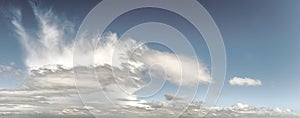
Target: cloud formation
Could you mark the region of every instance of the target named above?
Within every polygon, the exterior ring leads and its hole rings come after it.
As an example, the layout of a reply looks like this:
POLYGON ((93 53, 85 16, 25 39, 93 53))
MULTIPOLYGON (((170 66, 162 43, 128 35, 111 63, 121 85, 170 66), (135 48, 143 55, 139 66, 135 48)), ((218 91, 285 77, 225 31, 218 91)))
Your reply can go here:
MULTIPOLYGON (((212 82, 208 69, 203 63, 191 57, 153 50, 131 38, 120 40, 115 33, 108 33, 101 37, 97 36, 92 36, 87 33, 85 36, 77 36, 82 38, 77 42, 81 43, 79 54, 83 57, 90 55, 94 55, 94 60, 93 62, 78 66, 73 66, 73 49, 74 43, 73 39, 75 34, 74 29, 74 24, 68 20, 57 16, 50 10, 44 10, 32 2, 30 2, 38 25, 38 30, 30 29, 24 27, 22 23, 22 12, 18 9, 12 9, 11 23, 14 27, 14 30, 25 50, 26 56, 24 60, 28 71, 28 77, 24 78, 25 83, 22 89, 8 90, 1 90, 0 95, 3 96, 2 102, 2 113, 12 112, 8 108, 17 108, 24 109, 25 113, 36 112, 47 112, 47 109, 52 109, 58 114, 70 114, 77 113, 78 109, 83 109, 79 98, 77 94, 76 84, 89 98, 100 97, 97 102, 93 101, 94 106, 86 107, 101 110, 100 114, 112 107, 110 103, 103 102, 107 97, 115 103, 120 105, 146 108, 150 105, 144 105, 145 101, 139 99, 133 94, 145 84, 142 80, 145 71, 150 71, 153 76, 160 79, 165 79, 179 86, 189 87, 212 82), (77 85, 74 79, 74 70, 78 70, 84 73, 78 73, 82 78, 77 78, 77 85), (96 92, 104 92, 106 96, 92 96, 96 92), (158 68, 152 65, 160 65, 162 68, 158 68), (100 91, 96 91, 95 88, 99 88, 100 84, 100 91), (97 47, 96 46, 98 39, 99 41, 97 47), (165 73, 161 74, 162 69, 165 73), (103 108, 96 108, 100 106, 103 108)), ((3 70, 10 70, 10 68, 3 66, 3 70)), ((83 62, 89 61, 78 59, 83 62)))
POLYGON ((262 84, 263 83, 259 80, 257 80, 249 78, 245 77, 247 78, 235 77, 234 77, 230 80, 229 81, 230 85, 233 86, 237 85, 238 86, 261 86, 262 84))
MULTIPOLYGON (((82 66, 104 66, 106 64, 125 71, 124 67, 129 69, 130 72, 137 71, 143 71, 142 69, 146 70, 150 68, 152 69, 155 75, 161 70, 157 68, 151 68, 154 65, 161 65, 166 73, 166 79, 178 85, 187 86, 194 86, 198 84, 209 83, 211 82, 210 73, 204 64, 199 61, 187 56, 181 55, 177 55, 172 53, 162 52, 156 50, 150 49, 145 46, 137 47, 143 42, 137 42, 133 39, 128 39, 120 41, 115 33, 109 33, 103 37, 92 36, 88 39, 82 35, 77 37, 83 37, 79 42, 83 45, 80 49, 83 52, 79 52, 82 57, 90 55, 94 55, 94 62, 82 66), (96 41, 100 39, 99 46, 95 47, 96 41), (132 56, 133 51, 137 56, 132 56)), ((71 34, 75 31, 72 23, 67 20, 61 20, 50 11, 45 11, 38 8, 38 6, 32 5, 33 10, 39 25, 40 30, 33 36, 28 34, 21 22, 22 15, 20 11, 16 12, 15 16, 11 22, 15 26, 15 30, 19 37, 23 45, 26 50, 27 56, 25 60, 26 64, 30 70, 37 70, 40 68, 50 68, 54 65, 61 65, 62 68, 68 69, 73 68, 73 42, 69 40, 74 36, 65 34, 71 34)), ((86 59, 81 61, 86 62, 86 59)))
POLYGON ((34 68, 35 69, 41 67, 45 65, 63 65, 67 67, 72 67, 72 53, 72 43, 70 43, 72 36, 66 35, 67 34, 71 34, 74 32, 73 25, 70 21, 66 20, 62 20, 57 17, 59 16, 54 15, 51 10, 46 11, 39 8, 31 2, 32 4, 32 8, 38 24, 40 30, 37 31, 33 34, 29 34, 28 31, 30 29, 24 27, 22 24, 22 15, 20 9, 12 9, 12 18, 11 22, 15 29, 16 34, 19 36, 19 39, 26 51, 26 55, 25 64, 28 66, 29 70, 34 68))
MULTIPOLYGON (((60 115, 65 116, 70 115, 74 115, 86 117, 90 116, 88 110, 101 116, 106 117, 142 117, 174 117, 179 110, 177 110, 185 107, 186 103, 169 102, 155 103, 146 102, 138 99, 133 93, 141 87, 145 83, 141 80, 143 71, 150 71, 151 75, 158 78, 165 79, 179 86, 180 85, 187 87, 194 86, 201 84, 211 83, 212 79, 208 70, 202 62, 193 58, 183 55, 178 55, 171 53, 150 49, 146 46, 139 47, 142 42, 137 42, 133 39, 119 40, 115 33, 109 33, 103 37, 91 36, 87 39, 83 38, 79 42, 84 43, 80 54, 83 56, 95 54, 95 62, 73 68, 73 41, 71 39, 74 32, 74 24, 65 19, 59 19, 51 10, 45 11, 32 4, 33 11, 38 23, 40 31, 35 32, 34 36, 30 35, 22 24, 22 15, 20 10, 15 10, 11 23, 15 27, 15 31, 23 45, 26 51, 26 56, 25 63, 28 68, 30 76, 24 79, 25 83, 23 89, 14 89, 10 90, 4 89, 0 90, 0 115, 16 115, 21 114, 34 115, 39 114, 60 115), (98 88, 100 83, 101 92, 105 92, 111 100, 118 104, 126 106, 125 108, 116 107, 110 103, 104 102, 107 96, 89 96, 100 98, 96 101, 89 101, 94 106, 83 106, 77 93, 74 77, 74 69, 82 71, 82 78, 78 78, 79 84, 76 86, 84 90, 85 94, 91 95, 98 92, 93 88, 98 88), (100 45, 94 49, 97 39, 101 39, 100 45), (120 87, 127 90, 128 94, 121 90, 120 87), (95 82, 94 73, 89 72, 95 72, 97 82, 95 82)), ((192 107, 185 115, 196 117, 198 113, 206 113, 212 109, 211 116, 216 117, 238 117, 252 115, 258 113, 263 113, 268 115, 279 113, 291 113, 291 110, 284 110, 276 109, 251 107, 250 105, 238 104, 228 108, 214 107, 216 108, 200 108, 201 104, 190 103, 192 107)), ((243 78, 232 79, 234 85, 254 85, 252 80, 245 82, 243 78), (242 79, 242 81, 234 82, 242 79)), ((178 96, 166 94, 167 100, 176 99, 185 99, 185 96, 178 96)), ((10 67, 3 66, 1 70, 11 70, 10 67)), ((257 80, 253 81, 257 84, 257 80)))
POLYGON ((211 83, 212 79, 208 70, 205 65, 197 60, 193 59, 193 58, 182 55, 165 52, 162 52, 154 50, 150 50, 146 52, 145 52, 142 59, 145 64, 149 66, 148 67, 151 71, 152 72, 152 76, 157 77, 162 77, 171 82, 178 85, 185 86, 197 86, 198 84, 202 84, 211 83), (163 73, 161 75, 161 72, 165 72, 163 73))

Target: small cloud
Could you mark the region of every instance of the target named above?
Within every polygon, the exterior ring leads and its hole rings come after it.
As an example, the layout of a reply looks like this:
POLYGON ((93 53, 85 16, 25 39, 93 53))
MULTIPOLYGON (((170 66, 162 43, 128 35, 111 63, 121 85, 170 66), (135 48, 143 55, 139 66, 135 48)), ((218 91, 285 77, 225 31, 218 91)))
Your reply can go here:
POLYGON ((10 62, 10 66, 15 66, 16 65, 15 62, 10 62))
POLYGON ((0 72, 8 72, 12 70, 14 68, 10 67, 12 66, 0 65, 0 72))
POLYGON ((168 94, 163 95, 165 96, 166 100, 170 101, 171 100, 182 100, 188 98, 185 96, 174 95, 168 94))
POLYGON ((237 85, 238 86, 261 86, 262 84, 261 80, 257 80, 245 77, 245 78, 238 77, 234 77, 230 80, 229 81, 230 85, 233 86, 237 85))

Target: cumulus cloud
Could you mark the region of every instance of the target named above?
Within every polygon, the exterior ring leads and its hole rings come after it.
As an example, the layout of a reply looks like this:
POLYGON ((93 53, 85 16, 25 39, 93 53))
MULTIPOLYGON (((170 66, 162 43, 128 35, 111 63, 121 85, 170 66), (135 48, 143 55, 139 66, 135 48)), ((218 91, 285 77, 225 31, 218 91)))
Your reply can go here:
POLYGON ((193 58, 182 55, 165 52, 162 52, 154 50, 150 50, 146 52, 145 52, 142 59, 145 64, 148 65, 154 77, 156 76, 163 77, 173 83, 184 86, 195 86, 199 84, 211 83, 212 79, 208 70, 205 65, 197 60, 193 59, 193 58), (161 75, 161 72, 165 72, 163 73, 161 75))
POLYGON ((237 103, 229 107, 225 108, 219 107, 212 107, 209 116, 218 117, 256 117, 293 117, 297 116, 296 114, 289 109, 281 110, 283 109, 275 108, 257 107, 246 104, 241 103, 237 103))
MULTIPOLYGON (((150 107, 144 104, 146 102, 139 99, 133 94, 145 84, 141 79, 143 76, 144 71, 151 71, 156 78, 165 79, 179 86, 196 86, 198 83, 203 84, 212 82, 209 72, 203 63, 193 58, 183 55, 177 55, 172 53, 162 52, 152 49, 150 49, 146 46, 141 46, 142 42, 138 42, 132 39, 119 40, 116 33, 108 33, 102 37, 86 35, 84 36, 79 36, 80 50, 78 53, 83 57, 90 55, 94 55, 94 61, 90 63, 74 67, 73 63, 73 47, 74 43, 72 40, 75 34, 74 29, 74 24, 66 19, 62 19, 54 14, 51 10, 44 10, 32 2, 30 2, 38 25, 38 29, 35 33, 33 28, 28 34, 29 29, 24 27, 22 23, 22 12, 18 9, 12 9, 11 22, 18 37, 25 50, 26 56, 24 61, 27 67, 29 76, 24 79, 24 89, 8 90, 1 90, 0 92, 3 97, 2 101, 8 104, 3 104, 3 112, 11 112, 4 109, 7 107, 15 108, 11 106, 23 108, 17 105, 30 105, 32 109, 27 109, 34 111, 48 111, 44 109, 55 109, 64 114, 69 113, 77 113, 77 110, 69 109, 68 106, 76 107, 80 106, 75 85, 87 94, 91 95, 98 92, 93 88, 99 88, 104 92, 106 96, 95 96, 103 98, 98 101, 103 101, 108 97, 115 103, 122 105, 138 107, 150 107), (77 78, 77 85, 74 79, 74 69, 83 73, 76 73, 83 78, 77 78), (166 76, 162 76, 161 69, 165 71, 166 76), (163 68, 157 68, 152 65, 159 65, 163 68), (96 74, 98 82, 95 82, 95 74, 96 74), (97 40, 100 41, 96 47, 97 40), (60 102, 66 100, 69 102, 60 102)), ((110 104, 101 102, 97 103, 92 104, 110 107, 110 104)), ((9 65, 1 70, 9 70, 16 64, 12 63, 9 65)), ((99 109, 105 111, 106 107, 99 109)), ((89 61, 81 60, 83 63, 89 61)), ((176 99, 181 97, 173 97, 176 99)))
POLYGON ((263 83, 259 80, 257 80, 249 78, 245 77, 247 78, 235 77, 234 77, 230 80, 229 81, 230 85, 235 86, 235 85, 240 86, 261 86, 262 84, 263 83))
MULTIPOLYGON (((19 114, 35 115, 36 114, 73 115, 83 115, 83 117, 90 117, 88 110, 101 116, 106 117, 126 117, 124 116, 132 117, 137 115, 145 117, 175 117, 178 109, 186 107, 186 103, 175 103, 171 102, 157 103, 150 103, 138 99, 133 93, 146 83, 141 80, 143 71, 149 71, 152 76, 158 78, 165 79, 177 85, 188 87, 212 82, 209 71, 202 62, 191 57, 150 49, 145 46, 139 47, 142 42, 137 42, 133 39, 119 40, 116 34, 110 33, 103 37, 91 36, 90 40, 82 38, 80 42, 85 43, 80 54, 83 56, 95 53, 95 59, 94 63, 85 65, 78 67, 73 67, 73 42, 70 40, 74 31, 74 25, 67 20, 60 20, 51 10, 47 11, 39 9, 38 6, 32 5, 34 13, 39 25, 40 30, 33 36, 29 34, 22 24, 22 15, 19 9, 14 10, 11 23, 15 27, 15 31, 23 45, 26 51, 26 56, 25 63, 28 68, 30 76, 24 79, 25 81, 24 88, 11 90, 3 89, 0 90, 0 115, 19 114), (113 106, 111 103, 103 102, 106 96, 97 96, 98 101, 90 101, 93 106, 83 106, 77 93, 74 77, 74 69, 80 70, 87 73, 80 73, 85 78, 79 78, 77 86, 82 89, 88 94, 99 92, 94 90, 100 82, 102 91, 118 104, 127 105, 126 109, 113 106), (101 37, 100 45, 95 48, 93 44, 101 37), (89 72, 96 72, 98 84, 93 80, 94 74, 89 72), (128 91, 126 94, 120 87, 128 91), (90 50, 95 49, 95 52, 90 50), (131 55, 134 50, 134 55, 131 55), (129 110, 134 112, 127 112, 129 110)), ((200 108, 201 104, 190 103, 191 107, 185 115, 195 117, 200 113, 206 113, 211 110, 210 116, 215 117, 243 117, 252 116, 256 114, 260 116, 280 115, 284 114, 293 115, 292 111, 288 109, 287 110, 266 108, 259 108, 244 104, 237 104, 227 108, 216 107, 212 108, 200 108)), ((229 81, 231 85, 241 85, 252 86, 261 85, 261 81, 248 78, 240 78, 236 77, 229 81)), ((14 73, 14 63, 0 66, 0 71, 5 73, 10 72, 14 73)), ((187 98, 184 96, 178 96, 167 94, 165 96, 167 100, 181 100, 187 98)))
MULTIPOLYGON (((161 65, 166 75, 166 79, 175 84, 185 86, 194 86, 198 84, 210 83, 212 79, 211 79, 209 71, 203 63, 193 58, 184 55, 180 55, 148 49, 146 46, 138 46, 143 42, 137 42, 133 39, 128 39, 124 41, 120 41, 115 33, 109 33, 103 37, 93 36, 86 34, 86 36, 77 36, 82 38, 77 42, 81 43, 80 52, 79 52, 82 57, 90 55, 94 55, 94 61, 83 66, 98 65, 104 66, 106 64, 122 69, 124 65, 128 67, 131 72, 143 69, 152 69, 154 75, 159 75, 156 73, 160 73, 161 69, 157 68, 151 68, 153 64, 161 65), (98 47, 94 48, 96 43, 100 39, 98 47), (134 51, 135 58, 131 55, 134 51)), ((25 62, 29 69, 30 70, 35 70, 46 65, 61 65, 65 68, 69 69, 73 67, 73 47, 74 43, 71 38, 74 38, 74 24, 66 19, 62 20, 50 10, 43 10, 34 4, 31 3, 40 31, 38 31, 33 36, 28 34, 22 24, 22 15, 20 10, 15 10, 16 12, 12 19, 12 23, 15 28, 15 30, 26 51, 27 55, 25 62)), ((83 60, 81 62, 87 62, 89 61, 83 60)))
MULTIPOLYGON (((106 77, 106 75, 112 74, 112 70, 120 78, 116 79, 127 86, 131 86, 134 84, 127 85, 131 83, 121 80, 125 78, 130 78, 137 86, 141 77, 140 72, 151 69, 156 76, 161 70, 156 68, 151 68, 153 64, 163 65, 163 68, 166 73, 166 78, 160 77, 160 78, 168 80, 178 85, 187 86, 194 86, 198 84, 198 82, 203 83, 207 83, 211 82, 210 75, 203 63, 200 62, 192 58, 182 55, 177 55, 169 53, 156 51, 148 48, 145 46, 138 46, 143 42, 137 42, 133 39, 119 40, 115 33, 109 33, 103 37, 93 36, 86 37, 84 36, 77 36, 82 38, 77 42, 82 43, 82 47, 79 47, 81 51, 79 52, 82 57, 90 55, 94 55, 94 62, 81 66, 93 66, 97 68, 106 68, 109 74, 101 73, 105 75, 99 76, 104 83, 109 83, 112 77, 106 77), (94 48, 98 39, 101 39, 99 43, 98 47, 94 48), (134 56, 130 55, 134 50, 134 56)), ((62 20, 50 10, 47 11, 39 9, 39 7, 34 4, 32 4, 33 11, 38 23, 40 30, 36 32, 33 36, 27 33, 21 22, 22 16, 21 12, 18 10, 13 18, 12 23, 15 28, 15 30, 26 51, 27 55, 25 62, 28 67, 30 74, 36 74, 35 71, 45 72, 48 74, 53 74, 47 72, 53 72, 59 70, 60 67, 69 70, 73 70, 73 46, 74 42, 69 40, 73 36, 65 34, 71 34, 75 31, 72 23, 67 20, 62 20)), ((44 86, 50 86, 51 82, 55 82, 55 85, 60 85, 61 82, 57 82, 61 78, 55 78, 53 77, 49 79, 40 79, 46 81, 48 84, 44 86)), ((67 81, 68 85, 73 82, 67 81)), ((86 60, 82 60, 82 62, 87 62, 86 60)), ((39 83, 35 85, 44 85, 39 83)))
POLYGON ((233 105, 229 107, 212 107, 210 108, 202 107, 203 102, 193 102, 188 104, 179 102, 151 102, 153 103, 146 102, 144 107, 137 106, 119 107, 110 107, 113 105, 106 103, 95 103, 94 102, 95 106, 83 106, 79 105, 79 100, 74 100, 79 98, 74 96, 56 99, 51 96, 38 96, 44 93, 51 93, 43 90, 41 91, 38 90, 30 92, 27 92, 23 90, 15 91, 9 91, 0 91, 1 98, 0 111, 0 115, 11 115, 24 114, 29 116, 39 114, 60 115, 64 116, 73 115, 79 116, 84 115, 84 117, 90 117, 88 110, 98 114, 98 116, 105 117, 122 117, 120 116, 129 117, 142 116, 151 118, 152 117, 176 117, 179 113, 183 113, 183 117, 199 117, 199 114, 204 115, 208 113, 208 117, 230 117, 234 118, 245 117, 299 117, 299 115, 289 109, 271 108, 261 107, 257 107, 246 104, 238 103, 233 105), (185 112, 177 109, 189 106, 185 112), (6 99, 12 100, 8 102, 1 102, 6 99), (113 109, 109 111, 104 109, 113 109), (127 112, 130 110, 131 112, 127 112))
MULTIPOLYGON (((23 89, 15 89, 11 90, 3 89, 0 90, 0 115, 5 114, 37 114, 74 115, 82 115, 89 116, 87 109, 104 117, 139 117, 175 117, 179 110, 186 107, 186 103, 172 102, 155 103, 147 102, 139 99, 133 94, 145 84, 141 79, 144 71, 148 71, 154 77, 168 80, 176 85, 186 87, 195 86, 199 84, 211 83, 212 79, 208 70, 203 62, 191 57, 150 49, 146 46, 139 46, 143 42, 138 42, 132 39, 119 40, 116 33, 109 33, 103 37, 91 36, 87 39, 83 37, 79 42, 83 44, 79 53, 83 56, 95 54, 94 62, 76 67, 73 66, 73 46, 74 42, 70 40, 74 31, 74 25, 67 20, 58 18, 51 10, 45 11, 32 4, 34 14, 38 22, 39 31, 33 36, 29 34, 22 24, 22 15, 20 10, 15 10, 11 23, 15 27, 15 31, 23 45, 27 55, 26 56, 25 63, 29 71, 29 77, 25 78, 25 83, 23 89), (91 94, 99 92, 94 89, 100 87, 101 93, 104 92, 108 96, 96 96, 97 101, 90 101, 89 106, 83 106, 77 93, 74 77, 74 70, 79 70, 84 73, 78 73, 82 78, 77 78, 77 87, 83 89, 85 94, 91 94), (121 108, 104 101, 108 97, 115 103, 126 106, 121 108), (98 39, 101 39, 98 48, 94 45, 98 39), (127 91, 126 94, 120 87, 127 91)), ((200 113, 206 113, 211 110, 210 116, 215 117, 245 117, 260 114, 268 116, 274 114, 292 114, 291 110, 286 110, 266 108, 259 108, 244 104, 237 104, 227 108, 216 107, 212 108, 200 108, 201 103, 189 103, 190 108, 184 115, 195 117, 200 113)), ((252 86, 261 85, 261 81, 248 78, 240 78, 236 77, 229 81, 231 85, 239 85, 252 86)), ((187 98, 184 96, 178 96, 167 94, 165 96, 167 100, 181 100, 187 98)), ((1 66, 1 71, 14 70, 10 68, 16 65, 12 63, 5 66, 1 66)))
MULTIPOLYGON (((119 89, 118 86, 114 86, 116 80, 121 85, 128 90, 133 91, 143 82, 139 81, 138 71, 132 72, 132 76, 126 74, 123 70, 128 70, 133 67, 129 64, 125 65, 121 63, 119 67, 114 67, 112 65, 110 59, 114 49, 114 43, 117 39, 115 34, 110 34, 103 38, 108 42, 98 47, 97 51, 98 57, 107 57, 107 60, 98 60, 95 65, 91 66, 89 65, 85 65, 81 67, 73 67, 73 42, 71 38, 73 38, 74 28, 72 23, 65 19, 58 19, 58 16, 54 15, 51 10, 45 11, 31 3, 34 14, 38 23, 39 31, 32 33, 27 33, 28 29, 22 26, 22 15, 19 9, 12 9, 12 13, 11 22, 18 37, 25 50, 26 56, 24 62, 28 68, 29 76, 24 79, 23 89, 7 90, 2 90, 0 95, 3 96, 4 103, 10 102, 12 106, 27 104, 35 106, 45 106, 46 103, 48 107, 35 107, 34 111, 44 108, 52 109, 56 108, 55 106, 60 109, 70 106, 81 106, 75 85, 74 74, 74 69, 83 70, 89 72, 96 70, 98 77, 102 85, 101 89, 111 95, 112 99, 123 98, 128 98, 132 97, 136 99, 133 95, 128 95, 119 89), (73 101, 74 100, 69 100, 76 96, 77 101, 72 103, 66 102, 59 102, 63 100, 73 101), (117 79, 113 79, 114 77, 112 73, 113 68, 115 71, 117 79), (123 79, 126 75, 127 79, 123 79)), ((98 87, 97 83, 90 78, 94 78, 93 73, 83 73, 86 74, 84 80, 76 86, 86 90, 86 92, 92 93, 96 91, 93 89, 98 87)), ((1 72, 7 72, 13 70, 14 62, 7 66, 1 66, 1 72)), ((93 39, 86 39, 86 45, 93 43, 98 37, 93 37, 93 39)), ((124 42, 124 46, 128 45, 131 44, 129 40, 124 42)), ((3 105, 3 112, 5 112, 5 108, 8 105, 3 105)), ((127 54, 125 49, 121 54, 127 54)), ((91 50, 87 53, 94 53, 91 50)), ((105 95, 101 97, 105 100, 105 95)), ((63 112, 68 114, 68 110, 63 112)))
MULTIPOLYGON (((22 24, 22 15, 19 9, 15 9, 13 13, 14 15, 11 22, 26 52, 25 64, 28 68, 29 76, 25 78, 23 89, 16 89, 12 90, 0 89, 0 114, 40 114, 44 113, 49 114, 64 115, 82 115, 89 116, 87 109, 101 116, 107 117, 116 116, 134 116, 138 115, 146 117, 175 117, 178 113, 178 109, 186 108, 186 103, 173 102, 153 103, 140 100, 133 94, 145 84, 141 79, 145 71, 148 71, 151 76, 157 78, 164 79, 178 86, 191 87, 200 84, 212 83, 212 79, 209 72, 204 63, 199 60, 188 56, 166 52, 159 51, 151 49, 146 46, 141 46, 142 42, 138 42, 132 39, 119 40, 116 33, 109 33, 101 37, 95 36, 83 37, 78 41, 82 44, 79 52, 81 56, 94 55, 94 62, 76 67, 73 66, 73 48, 74 42, 70 39, 74 38, 74 24, 66 19, 61 19, 54 14, 51 10, 43 10, 32 4, 33 11, 38 22, 38 26, 40 30, 32 34, 27 33, 27 29, 22 24), (82 105, 75 86, 74 74, 74 70, 79 70, 84 73, 78 73, 82 78, 77 78, 77 87, 82 90, 91 97, 100 98, 95 101, 89 101, 88 107, 82 105), (116 107, 105 101, 107 96, 115 103, 126 107, 116 107), (100 87, 100 92, 104 92, 106 96, 93 96, 93 93, 98 93, 95 89, 100 87), (101 39, 97 48, 95 47, 96 41, 101 39)), ((206 113, 212 109, 210 116, 215 117, 239 117, 252 116, 255 114, 262 114, 267 116, 271 114, 291 114, 291 110, 286 110, 266 108, 259 108, 244 104, 237 104, 227 108, 216 107, 212 108, 200 108, 201 104, 189 103, 190 108, 184 115, 197 117, 199 113, 206 113)), ((257 86, 262 84, 260 80, 235 77, 230 81, 230 85, 249 86, 257 86)), ((14 70, 15 63, 0 66, 0 72, 6 72, 14 70)), ((182 100, 187 98, 183 96, 165 94, 166 100, 182 100)))

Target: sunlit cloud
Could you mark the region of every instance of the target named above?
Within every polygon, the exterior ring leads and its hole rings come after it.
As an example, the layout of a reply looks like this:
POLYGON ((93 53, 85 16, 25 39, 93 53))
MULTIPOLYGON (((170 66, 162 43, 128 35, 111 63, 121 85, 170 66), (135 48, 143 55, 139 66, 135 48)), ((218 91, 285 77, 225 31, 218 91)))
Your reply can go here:
MULTIPOLYGON (((101 85, 101 90, 105 92, 112 100, 116 100, 116 103, 123 105, 149 107, 149 105, 143 105, 145 101, 137 99, 134 93, 145 83, 140 79, 144 76, 140 73, 151 69, 156 76, 165 79, 157 74, 160 68, 152 68, 152 64, 161 64, 167 75, 167 80, 180 86, 194 86, 200 83, 210 83, 211 79, 210 75, 204 64, 187 56, 157 51, 144 46, 140 46, 142 43, 129 38, 124 40, 119 40, 116 33, 108 33, 102 37, 94 36, 89 36, 89 39, 83 38, 78 41, 84 45, 81 50, 80 55, 84 55, 95 54, 95 61, 79 67, 73 67, 73 46, 74 42, 70 39, 74 34, 74 24, 66 19, 62 19, 57 16, 50 10, 43 10, 31 2, 32 8, 40 30, 32 34, 27 33, 27 29, 22 24, 22 15, 20 10, 16 9, 11 22, 18 37, 25 50, 26 57, 24 61, 28 69, 28 75, 25 79, 24 89, 16 90, 3 90, 1 95, 5 95, 11 98, 12 104, 18 100, 18 97, 23 98, 25 97, 30 99, 23 99, 22 104, 26 104, 38 106, 42 104, 51 104, 50 106, 58 103, 63 106, 71 103, 59 103, 60 100, 67 99, 76 96, 77 92, 75 85, 74 74, 73 69, 77 69, 85 71, 90 70, 95 70, 101 85), (101 39, 97 48, 92 48, 98 39, 101 39), (124 93, 119 87, 125 88, 128 93, 124 93), (184 70, 194 70, 192 71, 182 71, 181 68, 184 70), (118 85, 114 84, 116 80, 118 85), (27 101, 33 101, 28 104, 27 101), (134 50, 134 55, 131 55, 134 50)), ((92 89, 98 87, 98 84, 91 80, 93 73, 85 73, 82 83, 76 87, 84 88, 88 95, 97 92, 92 89)), ((65 113, 74 111, 71 110, 66 110, 65 113)), ((79 105, 74 102, 75 106, 79 105)), ((41 107, 34 107, 37 109, 41 107)))
POLYGON ((247 78, 235 77, 230 80, 229 81, 230 85, 235 86, 235 85, 238 86, 261 86, 262 84, 263 83, 259 80, 257 80, 249 78, 245 77, 247 78))

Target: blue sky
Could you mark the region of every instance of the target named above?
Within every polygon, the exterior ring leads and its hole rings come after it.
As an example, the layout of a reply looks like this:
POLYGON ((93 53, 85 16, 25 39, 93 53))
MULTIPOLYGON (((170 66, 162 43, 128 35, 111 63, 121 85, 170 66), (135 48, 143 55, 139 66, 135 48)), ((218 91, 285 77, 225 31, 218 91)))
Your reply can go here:
POLYGON ((234 76, 246 76, 262 80, 263 85, 259 87, 230 87, 227 81, 223 93, 219 103, 230 104, 234 100, 242 102, 251 102, 248 104, 255 104, 258 106, 279 106, 288 107, 290 106, 299 109, 298 99, 299 97, 299 88, 297 85, 299 82, 299 50, 300 34, 298 33, 300 24, 299 20, 300 16, 298 12, 300 2, 296 0, 284 1, 249 1, 244 0, 240 1, 219 1, 214 3, 214 1, 206 2, 202 3, 208 10, 213 17, 223 35, 224 40, 227 52, 228 65, 227 74, 227 79, 228 79, 234 76))
MULTIPOLYGON (((299 79, 300 65, 300 45, 300 13, 299 0, 290 0, 286 1, 282 0, 228 0, 224 1, 216 0, 198 0, 208 11, 214 19, 222 34, 226 49, 227 57, 227 74, 224 88, 218 103, 219 106, 229 106, 239 102, 257 106, 289 108, 300 110, 300 103, 299 99, 300 95, 299 79), (262 86, 231 86, 228 81, 235 76, 244 77, 248 77, 262 81, 262 86)), ((9 20, 2 14, 0 17, 0 64, 7 65, 11 62, 16 62, 16 68, 26 69, 24 62, 25 55, 20 43, 11 28, 9 20)), ((52 7, 53 11, 62 17, 65 17, 76 23, 76 30, 84 17, 99 1, 93 0, 87 2, 74 0, 71 4, 67 2, 62 2, 58 0, 46 1, 39 3, 43 6, 48 7, 52 7)), ((198 55, 203 62, 210 68, 210 59, 208 50, 203 39, 192 30, 188 23, 183 20, 175 21, 162 19, 158 19, 159 22, 167 22, 174 25, 178 25, 183 33, 187 35, 189 40, 193 43, 198 55)), ((24 16, 22 21, 25 27, 33 30, 38 30, 33 17, 33 12, 27 1, 0 1, 2 13, 2 8, 15 7, 21 8, 24 16), (7 6, 2 7, 3 3, 7 6)), ((1 79, 0 88, 15 88, 21 80, 17 79, 1 79)), ((145 12, 148 10, 153 13, 144 17, 150 19, 166 13, 162 10, 158 10, 145 9, 145 12)), ((117 25, 111 28, 119 31, 112 30, 118 34, 124 26, 117 25)), ((138 20, 127 20, 126 25, 131 24, 135 24, 138 20)), ((170 14, 165 18, 179 18, 170 14)), ((128 14, 127 18, 134 17, 136 14, 128 14)), ((146 37, 151 37, 151 34, 141 34, 146 37)), ((141 10, 138 12, 144 12, 141 10)))

